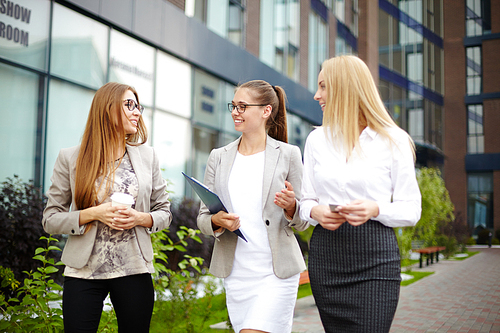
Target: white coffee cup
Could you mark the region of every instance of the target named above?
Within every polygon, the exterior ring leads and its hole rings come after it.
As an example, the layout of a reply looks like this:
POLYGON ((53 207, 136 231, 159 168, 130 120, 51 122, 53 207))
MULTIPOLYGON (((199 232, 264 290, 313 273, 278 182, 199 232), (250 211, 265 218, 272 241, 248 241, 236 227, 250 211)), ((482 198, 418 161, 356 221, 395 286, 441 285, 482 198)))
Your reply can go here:
POLYGON ((112 202, 112 206, 125 206, 129 208, 131 208, 134 203, 134 199, 132 195, 124 193, 114 193, 111 197, 112 202))

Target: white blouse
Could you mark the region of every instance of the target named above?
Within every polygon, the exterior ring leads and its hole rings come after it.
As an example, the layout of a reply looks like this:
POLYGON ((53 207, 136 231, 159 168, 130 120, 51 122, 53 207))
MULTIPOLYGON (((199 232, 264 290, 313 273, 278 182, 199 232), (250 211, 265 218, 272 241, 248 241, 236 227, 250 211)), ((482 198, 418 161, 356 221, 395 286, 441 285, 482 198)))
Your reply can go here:
POLYGON ((306 142, 304 156, 304 168, 302 186, 302 198, 300 202, 300 217, 313 225, 319 224, 310 217, 311 209, 317 205, 326 205, 330 204, 345 205, 356 199, 365 199, 375 201, 379 208, 379 215, 372 218, 389 227, 413 226, 419 221, 421 213, 421 195, 416 178, 413 157, 408 137, 401 128, 392 128, 388 130, 395 145, 368 127, 361 133, 359 140, 361 151, 354 149, 347 163, 341 136, 335 136, 333 145, 331 135, 325 136, 324 127, 319 127, 309 134, 306 142))

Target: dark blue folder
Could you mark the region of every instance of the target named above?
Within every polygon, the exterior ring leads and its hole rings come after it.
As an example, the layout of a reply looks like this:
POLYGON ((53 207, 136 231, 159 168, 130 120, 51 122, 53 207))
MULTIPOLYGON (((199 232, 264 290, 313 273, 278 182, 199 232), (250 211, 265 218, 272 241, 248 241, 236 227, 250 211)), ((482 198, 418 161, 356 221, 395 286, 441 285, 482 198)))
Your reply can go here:
MULTIPOLYGON (((215 214, 221 211, 228 212, 220 199, 217 194, 213 192, 207 187, 202 183, 194 178, 189 176, 182 172, 187 181, 198 195, 203 202, 209 210, 211 214, 215 214)), ((233 232, 245 241, 247 242, 246 238, 243 235, 241 231, 238 229, 233 232)))

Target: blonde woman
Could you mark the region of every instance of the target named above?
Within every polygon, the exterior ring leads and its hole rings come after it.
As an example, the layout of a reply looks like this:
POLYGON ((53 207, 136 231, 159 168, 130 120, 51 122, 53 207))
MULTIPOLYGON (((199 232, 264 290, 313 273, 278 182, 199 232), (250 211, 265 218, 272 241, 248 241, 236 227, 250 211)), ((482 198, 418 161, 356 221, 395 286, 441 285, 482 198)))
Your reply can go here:
POLYGON ((106 84, 96 92, 90 110, 81 145, 61 150, 55 163, 51 185, 47 194, 48 200, 42 222, 45 231, 52 234, 69 234, 62 256, 62 261, 66 265, 63 296, 64 332, 97 332, 105 298, 109 293, 117 318, 120 332, 148 332, 154 303, 154 292, 150 273, 154 273, 153 262, 153 253, 150 234, 168 227, 172 219, 166 185, 161 175, 158 160, 152 148, 144 145, 148 135, 141 116, 144 109, 140 104, 136 90, 126 85, 112 82, 106 84), (112 206, 110 196, 116 192, 129 194, 135 199, 131 209, 124 206, 112 206))
POLYGON ((212 151, 207 162, 204 183, 220 196, 229 213, 221 212, 212 215, 203 204, 198 217, 198 226, 204 234, 216 237, 209 273, 224 279, 228 312, 234 331, 238 333, 261 332, 291 332, 293 321, 293 312, 296 299, 300 273, 306 268, 302 254, 292 229, 305 230, 309 224, 299 219, 299 204, 302 170, 301 152, 298 147, 287 144, 286 97, 284 90, 261 80, 245 82, 237 88, 233 100, 228 106, 234 121, 235 130, 242 132, 241 137, 226 146, 212 151), (232 232, 239 228, 249 242, 244 241, 232 232))
POLYGON ((368 68, 363 61, 354 56, 347 55, 332 58, 324 62, 318 77, 318 89, 314 97, 319 103, 323 112, 323 126, 310 133, 305 146, 302 194, 300 215, 315 227, 310 243, 309 262, 309 272, 313 294, 326 332, 389 332, 399 298, 400 280, 400 259, 398 246, 393 227, 414 226, 419 219, 421 212, 421 198, 414 170, 414 145, 409 135, 396 125, 386 110, 368 68))

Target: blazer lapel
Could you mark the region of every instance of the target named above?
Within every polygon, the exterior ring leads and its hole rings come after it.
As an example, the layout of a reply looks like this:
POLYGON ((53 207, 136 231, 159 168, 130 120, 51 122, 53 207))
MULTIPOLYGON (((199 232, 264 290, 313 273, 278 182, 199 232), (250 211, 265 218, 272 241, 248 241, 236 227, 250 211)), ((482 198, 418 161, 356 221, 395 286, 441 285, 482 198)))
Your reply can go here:
POLYGON ((263 181, 262 204, 263 209, 268 197, 271 186, 272 181, 274 177, 274 173, 279 159, 280 153, 280 147, 278 141, 274 139, 269 136, 267 136, 265 156, 264 174, 263 181))
MULTIPOLYGON (((147 177, 146 179, 147 173, 143 171, 143 162, 142 157, 138 148, 134 146, 126 145, 126 149, 128 154, 138 182, 138 192, 137 197, 138 199, 143 197, 144 193, 143 194, 144 188, 144 184, 147 184, 147 177)), ((139 210, 145 207, 135 207, 136 210, 139 210)), ((136 200, 139 204, 142 200, 136 200)))

